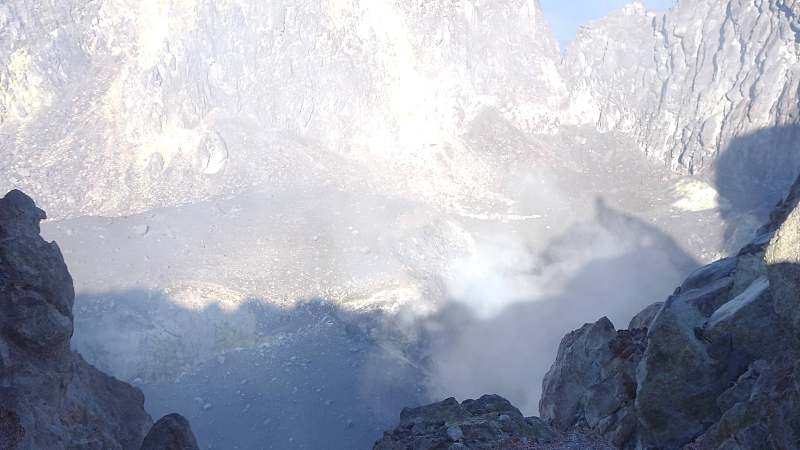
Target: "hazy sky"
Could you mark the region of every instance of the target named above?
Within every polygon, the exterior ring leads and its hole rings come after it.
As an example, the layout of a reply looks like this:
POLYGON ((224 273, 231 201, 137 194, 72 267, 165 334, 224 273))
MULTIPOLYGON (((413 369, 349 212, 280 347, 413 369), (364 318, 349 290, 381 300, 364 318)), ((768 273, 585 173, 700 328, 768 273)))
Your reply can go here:
MULTIPOLYGON (((563 48, 565 44, 569 42, 582 24, 589 20, 602 17, 612 11, 619 9, 633 0, 540 0, 543 9, 551 25, 563 48)), ((673 0, 642 0, 649 9, 658 10, 666 10, 673 4, 673 0)))

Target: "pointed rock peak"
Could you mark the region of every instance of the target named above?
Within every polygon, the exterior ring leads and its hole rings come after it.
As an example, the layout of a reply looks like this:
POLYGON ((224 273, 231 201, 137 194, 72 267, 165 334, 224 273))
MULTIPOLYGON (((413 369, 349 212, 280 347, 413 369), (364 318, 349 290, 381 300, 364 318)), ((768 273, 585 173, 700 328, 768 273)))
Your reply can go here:
POLYGON ((643 3, 639 1, 634 1, 623 6, 622 11, 623 14, 629 16, 642 16, 647 14, 647 9, 643 3))
POLYGON ((45 212, 37 207, 32 199, 24 193, 15 189, 7 193, 0 201, 0 238, 24 235, 39 235, 39 222, 47 217, 45 212))
POLYGON ((199 447, 188 420, 178 414, 170 414, 163 417, 156 422, 146 436, 142 445, 141 450, 198 450, 199 447))

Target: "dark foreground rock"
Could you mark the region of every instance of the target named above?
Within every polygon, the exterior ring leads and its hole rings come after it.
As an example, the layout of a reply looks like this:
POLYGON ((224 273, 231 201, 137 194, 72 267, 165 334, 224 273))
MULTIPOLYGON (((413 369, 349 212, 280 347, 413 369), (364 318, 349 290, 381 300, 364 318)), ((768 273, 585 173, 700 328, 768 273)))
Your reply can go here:
POLYGON ((165 416, 155 423, 145 438, 140 450, 199 450, 199 446, 188 422, 182 415, 175 414, 165 416))
POLYGON ((545 378, 540 406, 542 418, 558 432, 589 429, 622 449, 800 449, 800 284, 800 183, 795 186, 754 240, 734 257, 721 260, 695 271, 664 303, 649 307, 633 320, 629 329, 617 331, 606 318, 566 335, 559 348, 557 359, 545 378))
MULTIPOLYGON (((0 448, 7 450, 71 449, 138 450, 152 422, 143 407, 144 397, 139 390, 99 371, 69 349, 73 330, 73 309, 74 293, 72 281, 58 246, 44 241, 39 234, 39 223, 46 215, 24 193, 14 190, 0 200, 0 448)), ((148 450, 167 450, 173 447, 148 447, 148 450)))
POLYGON ((558 433, 537 417, 526 417, 505 399, 496 395, 485 395, 476 400, 466 400, 461 403, 452 398, 437 403, 415 408, 406 408, 401 412, 400 423, 395 430, 384 433, 383 438, 376 443, 373 450, 489 450, 610 449, 608 445, 595 437, 580 432, 558 433))

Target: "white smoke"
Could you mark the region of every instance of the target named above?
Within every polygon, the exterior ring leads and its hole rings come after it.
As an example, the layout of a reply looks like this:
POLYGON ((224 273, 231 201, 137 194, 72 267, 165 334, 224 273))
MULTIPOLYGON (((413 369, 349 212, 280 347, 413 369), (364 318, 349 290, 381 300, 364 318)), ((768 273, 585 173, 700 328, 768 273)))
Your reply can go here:
MULTIPOLYGON (((440 399, 445 396, 471 399, 486 393, 496 393, 507 397, 527 414, 537 415, 542 378, 554 360, 560 340, 567 332, 607 315, 618 328, 627 328, 627 323, 633 315, 651 303, 664 300, 694 263, 667 236, 633 221, 625 229, 609 230, 599 221, 578 224, 567 229, 539 252, 531 251, 531 242, 506 236, 488 235, 479 238, 474 254, 453 261, 447 282, 449 302, 424 325, 430 333, 431 343, 429 392, 432 398, 440 399)), ((632 219, 618 213, 621 222, 632 219)))

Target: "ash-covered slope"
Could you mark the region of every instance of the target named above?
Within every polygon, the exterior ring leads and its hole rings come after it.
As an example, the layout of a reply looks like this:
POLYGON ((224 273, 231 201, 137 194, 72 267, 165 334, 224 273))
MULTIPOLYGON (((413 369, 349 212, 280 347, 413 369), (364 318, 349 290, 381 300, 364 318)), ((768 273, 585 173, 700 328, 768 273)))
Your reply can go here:
POLYGON ((798 332, 800 243, 800 179, 756 239, 737 254, 696 270, 666 301, 647 308, 632 320, 627 330, 617 331, 607 318, 588 324, 564 337, 556 361, 544 379, 540 414, 558 431, 589 429, 602 435, 619 448, 762 449, 784 449, 800 447, 800 388, 796 382, 800 377, 798 332))
MULTIPOLYGON (((11 450, 20 449, 94 448, 111 449, 138 449, 152 421, 143 408, 144 398, 139 390, 99 371, 69 349, 73 328, 72 310, 74 298, 72 282, 57 244, 45 242, 39 235, 39 223, 46 215, 21 191, 10 191, 0 202, 0 326, 0 448, 11 450)), ((144 450, 168 450, 163 445, 145 445, 144 450)), ((191 435, 188 424, 179 428, 191 435)))
POLYGON ((615 129, 632 133, 646 153, 663 161, 674 170, 692 173, 708 173, 716 167, 715 162, 727 152, 736 154, 738 174, 750 178, 769 177, 779 199, 791 183, 800 164, 797 140, 798 109, 800 78, 800 3, 792 0, 753 1, 749 0, 680 0, 669 12, 662 14, 649 12, 637 1, 621 11, 583 27, 566 52, 562 66, 570 91, 562 122, 593 125, 600 131, 615 129), (734 147, 735 140, 761 130, 783 128, 769 137, 734 147))

